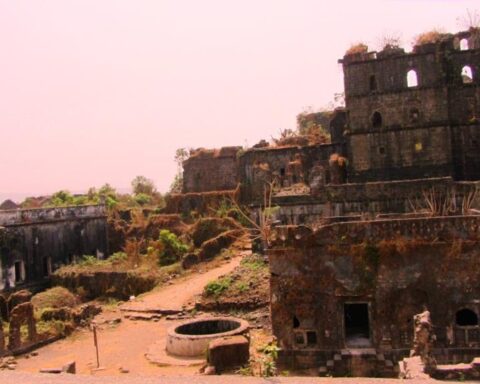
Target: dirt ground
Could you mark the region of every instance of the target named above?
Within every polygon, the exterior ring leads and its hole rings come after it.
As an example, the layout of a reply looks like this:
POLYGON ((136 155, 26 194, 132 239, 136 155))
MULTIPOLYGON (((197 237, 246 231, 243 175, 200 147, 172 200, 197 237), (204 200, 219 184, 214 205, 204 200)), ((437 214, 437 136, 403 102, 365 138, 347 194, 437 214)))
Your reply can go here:
MULTIPOLYGON (((159 366, 150 363, 145 356, 146 352, 154 345, 165 345, 167 329, 182 320, 167 320, 164 315, 158 322, 141 320, 133 321, 123 317, 128 312, 122 312, 117 308, 104 311, 101 316, 106 322, 98 328, 98 336, 100 363, 101 370, 96 370, 97 364, 92 330, 84 329, 76 331, 67 338, 37 350, 38 356, 19 357, 17 371, 36 372, 43 368, 53 368, 60 367, 70 361, 76 361, 77 374, 85 374, 99 376, 126 375, 120 371, 128 371, 128 375, 181 375, 192 375, 198 372, 200 366, 185 366, 185 361, 178 361, 182 366, 171 365, 159 366)), ((194 296, 200 294, 207 283, 221 276, 230 272, 239 265, 242 256, 237 256, 226 262, 200 266, 200 271, 180 278, 168 285, 149 292, 124 305, 136 310, 147 309, 179 309, 192 306, 194 301, 194 296)), ((167 363, 176 363, 171 360, 167 363)))
MULTIPOLYGON (((317 378, 311 377, 307 378, 291 377, 260 378, 222 375, 223 376, 195 376, 191 377, 179 376, 164 376, 134 377, 126 375, 122 377, 102 377, 71 375, 67 374, 59 375, 32 374, 23 372, 9 372, 5 371, 0 373, 0 383, 5 384, 73 384, 181 384, 273 384, 368 384, 389 384, 402 383, 397 379, 355 378, 317 378)), ((408 380, 408 384, 428 384, 441 383, 434 380, 408 380)))

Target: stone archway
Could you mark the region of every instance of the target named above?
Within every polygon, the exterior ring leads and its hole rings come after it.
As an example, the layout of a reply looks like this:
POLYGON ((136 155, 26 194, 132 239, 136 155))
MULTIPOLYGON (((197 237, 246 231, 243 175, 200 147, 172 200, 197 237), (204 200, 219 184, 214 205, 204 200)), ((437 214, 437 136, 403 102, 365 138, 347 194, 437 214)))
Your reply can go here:
POLYGON ((12 351, 20 347, 22 343, 21 340, 21 327, 23 324, 27 324, 28 330, 28 342, 33 342, 37 339, 36 326, 34 316, 34 311, 33 306, 31 302, 27 302, 18 305, 14 307, 10 314, 10 318, 9 341, 8 349, 12 351))

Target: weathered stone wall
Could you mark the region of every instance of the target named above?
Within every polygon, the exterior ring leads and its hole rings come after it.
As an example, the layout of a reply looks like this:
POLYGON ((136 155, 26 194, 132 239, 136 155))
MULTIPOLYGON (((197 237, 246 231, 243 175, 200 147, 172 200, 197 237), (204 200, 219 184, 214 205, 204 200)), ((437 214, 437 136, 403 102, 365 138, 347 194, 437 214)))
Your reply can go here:
POLYGON ((229 190, 235 189, 238 183, 237 158, 237 154, 241 149, 241 147, 225 147, 218 150, 210 150, 200 149, 193 153, 183 164, 183 193, 229 190))
POLYGON ((223 205, 228 205, 232 199, 238 200, 238 189, 234 190, 232 190, 205 192, 193 193, 177 194, 173 194, 167 199, 164 213, 178 213, 185 217, 197 214, 204 215, 212 215, 212 210, 215 211, 223 205))
POLYGON ((345 151, 341 144, 327 144, 325 145, 317 145, 302 147, 289 147, 267 148, 250 149, 240 156, 239 168, 239 172, 241 184, 241 198, 243 202, 252 203, 263 200, 266 182, 270 182, 275 179, 279 187, 287 187, 297 183, 302 183, 308 186, 317 183, 327 183, 330 181, 329 160, 331 155, 335 153, 341 154, 345 151), (294 174, 290 171, 295 161, 298 161, 298 169, 294 174), (317 180, 320 177, 322 181, 317 180))
POLYGON ((475 216, 424 218, 342 223, 328 225, 315 232, 303 226, 278 227, 273 234, 269 254, 271 273, 271 310, 273 331, 283 349, 293 357, 296 351, 316 351, 322 356, 328 351, 337 353, 347 347, 344 326, 344 305, 348 303, 363 303, 368 304, 371 347, 379 351, 395 351, 400 355, 410 349, 413 335, 412 316, 421 311, 424 304, 430 310, 436 333, 435 353, 448 356, 448 349, 463 348, 463 356, 468 359, 469 351, 475 355, 480 345, 479 325, 470 328, 458 326, 455 319, 456 312, 464 308, 480 313, 480 289, 476 283, 480 277, 479 241, 480 237, 480 216, 475 216), (297 343, 296 332, 315 332, 315 341, 307 345, 297 343))
MULTIPOLYGON (((355 183, 350 183, 334 185, 326 185, 316 193, 308 195, 278 196, 273 197, 272 205, 279 208, 275 211, 275 219, 283 225, 295 225, 304 224, 315 225, 331 221, 343 221, 352 220, 352 217, 366 216, 373 217, 384 214, 399 214, 420 212, 428 207, 423 192, 428 193, 434 191, 437 198, 441 196, 445 197, 450 193, 455 202, 458 212, 460 212, 465 197, 476 190, 480 189, 480 182, 456 182, 449 178, 433 178, 431 179, 401 180, 385 182, 355 183)), ((471 208, 480 208, 480 196, 473 200, 471 208)), ((253 209, 259 209, 255 205, 253 209)))
POLYGON ((105 206, 101 205, 85 205, 83 206, 55 207, 30 209, 0 210, 0 226, 22 225, 67 220, 78 218, 104 217, 106 215, 105 206))
POLYGON ((478 143, 480 139, 478 119, 480 115, 480 92, 478 70, 480 63, 480 51, 476 37, 467 32, 448 36, 436 44, 428 44, 416 47, 413 53, 406 53, 401 49, 348 56, 343 58, 346 102, 348 117, 348 155, 350 162, 348 180, 356 182, 378 180, 388 180, 444 176, 450 176, 462 180, 478 179, 480 163, 478 143), (409 87, 407 81, 408 71, 415 71, 418 85, 409 87), (469 50, 460 50, 459 40, 466 36, 470 41, 469 50), (467 65, 473 73, 473 81, 466 81, 462 73, 467 65))
POLYGON ((4 227, 0 231, 0 290, 16 289, 43 281, 56 269, 62 265, 71 263, 77 257, 85 255, 94 255, 98 257, 105 257, 108 251, 107 246, 107 228, 105 208, 101 206, 84 206, 80 207, 54 208, 43 209, 10 211, 0 212, 0 219, 4 227))

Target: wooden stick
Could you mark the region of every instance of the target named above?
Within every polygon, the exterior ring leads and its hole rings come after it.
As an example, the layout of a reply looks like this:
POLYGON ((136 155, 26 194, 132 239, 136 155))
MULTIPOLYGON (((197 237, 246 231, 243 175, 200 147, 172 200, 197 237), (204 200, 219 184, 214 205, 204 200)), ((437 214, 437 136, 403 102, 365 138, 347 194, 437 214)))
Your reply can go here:
POLYGON ((93 325, 93 329, 94 343, 96 350, 97 368, 100 368, 99 353, 98 343, 97 332, 97 326, 95 325, 93 325))

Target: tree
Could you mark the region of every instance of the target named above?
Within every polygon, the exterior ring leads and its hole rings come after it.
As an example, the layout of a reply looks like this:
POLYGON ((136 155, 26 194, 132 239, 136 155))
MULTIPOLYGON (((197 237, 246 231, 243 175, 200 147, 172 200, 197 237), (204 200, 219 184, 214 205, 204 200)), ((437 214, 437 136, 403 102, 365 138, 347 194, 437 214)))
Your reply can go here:
POLYGON ((74 198, 70 192, 65 190, 61 190, 57 192, 56 192, 51 196, 50 200, 50 204, 54 206, 61 206, 72 205, 74 201, 74 198))
POLYGON ((186 148, 178 148, 175 153, 174 161, 176 162, 177 166, 177 172, 173 181, 170 187, 170 193, 181 193, 183 184, 183 162, 188 159, 189 155, 189 151, 186 150, 186 148))
POLYGON ((135 195, 142 194, 148 195, 150 196, 154 195, 157 191, 155 186, 152 180, 149 179, 144 176, 136 176, 132 181, 131 183, 133 192, 135 195))
POLYGON ((182 170, 182 165, 185 160, 189 157, 189 152, 184 148, 178 148, 176 151, 174 159, 177 165, 177 172, 181 172, 182 170))
POLYGON ((480 27, 480 11, 476 10, 467 9, 465 15, 457 20, 461 27, 470 30, 478 30, 480 27))

